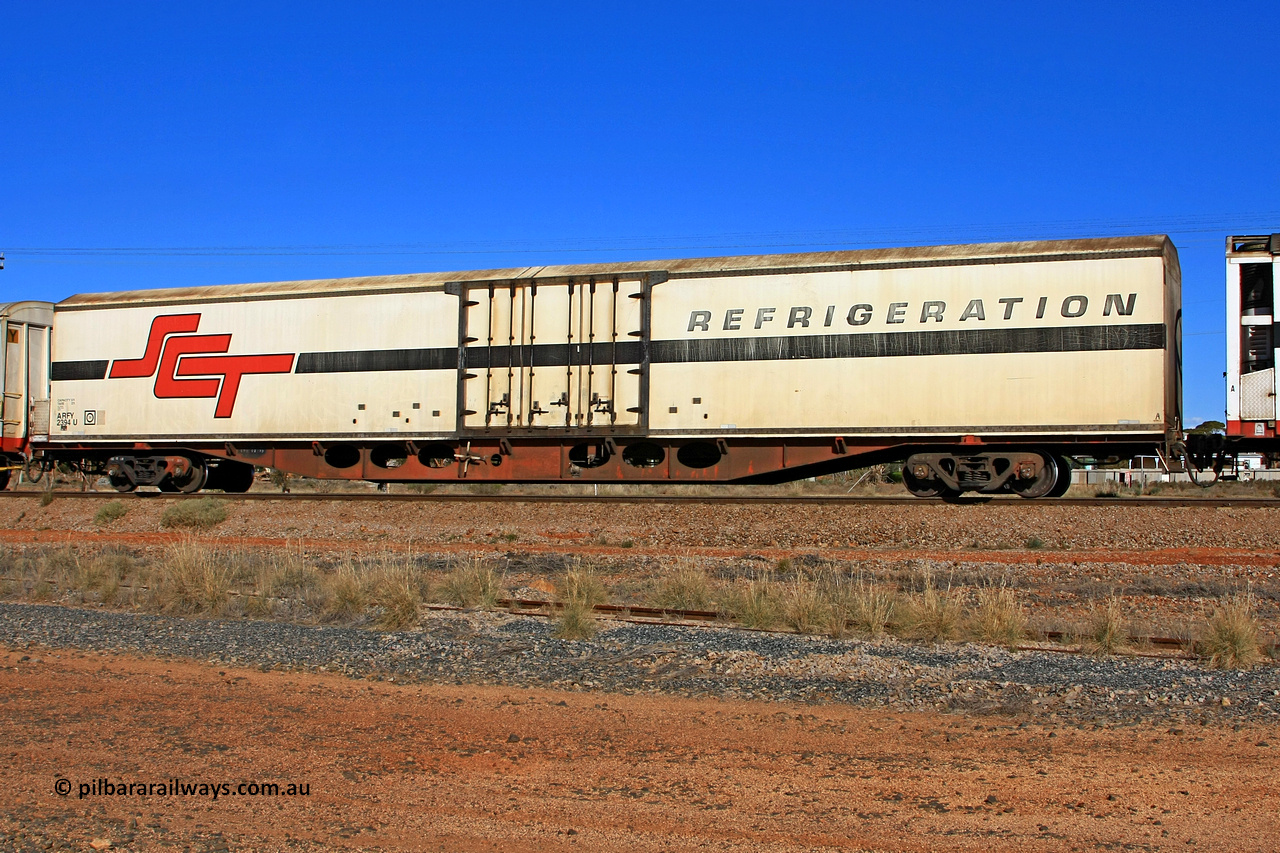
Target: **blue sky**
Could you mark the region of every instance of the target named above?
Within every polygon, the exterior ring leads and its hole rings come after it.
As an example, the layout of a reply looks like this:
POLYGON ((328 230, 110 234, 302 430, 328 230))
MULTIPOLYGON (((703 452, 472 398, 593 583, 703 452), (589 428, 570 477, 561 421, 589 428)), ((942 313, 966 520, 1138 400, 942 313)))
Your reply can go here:
POLYGON ((1280 58, 1256 4, 655 3, 433 4, 35 4, 0 1, 0 243, 0 299, 65 297, 75 292, 550 263, 1168 232, 1180 250, 1184 275, 1188 421, 1222 417, 1223 245, 1226 234, 1280 232, 1280 112, 1274 108, 1280 58))

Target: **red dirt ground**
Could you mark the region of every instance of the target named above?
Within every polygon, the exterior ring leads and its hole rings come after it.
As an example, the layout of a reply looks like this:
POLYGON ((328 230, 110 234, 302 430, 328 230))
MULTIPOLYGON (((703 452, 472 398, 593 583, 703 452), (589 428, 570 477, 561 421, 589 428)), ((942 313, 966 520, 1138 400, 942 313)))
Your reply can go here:
POLYGON ((0 649, 0 716, 5 794, 0 833, 10 847, 35 833, 84 850, 95 840, 138 850, 398 849, 463 851, 858 850, 1273 849, 1280 834, 1280 793, 1274 783, 1280 732, 1256 727, 1150 727, 1080 729, 1029 719, 894 713, 837 707, 557 692, 495 687, 398 685, 328 676, 217 668, 192 662, 32 649, 0 649), (308 797, 78 797, 79 785, 95 779, 156 781, 172 779, 309 783, 308 797), (61 776, 72 784, 69 797, 54 793, 61 776))

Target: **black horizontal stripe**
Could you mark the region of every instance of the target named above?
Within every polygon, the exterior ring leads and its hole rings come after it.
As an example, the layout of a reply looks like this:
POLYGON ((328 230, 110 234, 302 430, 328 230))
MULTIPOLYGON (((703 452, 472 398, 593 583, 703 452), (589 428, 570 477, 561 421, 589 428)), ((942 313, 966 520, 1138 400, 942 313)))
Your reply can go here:
POLYGON ((950 355, 1160 349, 1165 347, 1165 327, 1161 324, 1106 326, 918 331, 802 336, 780 336, 654 341, 651 346, 651 363, 716 362, 950 355))
POLYGON ((458 353, 457 347, 443 347, 420 349, 348 351, 344 352, 322 352, 300 353, 294 373, 330 373, 451 369, 457 369, 458 353))
POLYGON ((51 380, 56 381, 89 380, 100 380, 105 378, 109 360, 85 360, 83 361, 56 361, 51 364, 51 380))
POLYGON ((539 367, 597 364, 641 364, 643 349, 639 341, 630 339, 616 343, 573 344, 565 343, 532 345, 523 347, 470 345, 466 349, 467 367, 484 369, 514 366, 539 367))
MULTIPOLYGON (((1165 349, 1167 332, 1161 323, 1075 327, 946 330, 670 340, 653 341, 650 345, 650 363, 723 362, 953 355, 958 354, 997 354, 1165 349)), ((641 364, 645 346, 638 340, 631 340, 587 345, 562 343, 533 345, 524 347, 470 345, 466 349, 467 369, 493 369, 510 367, 560 367, 591 364, 641 364)), ((458 369, 458 351, 456 346, 419 349, 300 353, 294 373, 299 374, 458 369)), ((107 360, 53 362, 53 380, 104 379, 108 364, 107 360)))

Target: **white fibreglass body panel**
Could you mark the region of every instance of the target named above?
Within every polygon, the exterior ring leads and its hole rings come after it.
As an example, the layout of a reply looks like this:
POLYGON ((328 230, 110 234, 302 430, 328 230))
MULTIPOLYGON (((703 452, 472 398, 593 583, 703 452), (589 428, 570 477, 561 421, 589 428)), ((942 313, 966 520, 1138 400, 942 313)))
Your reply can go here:
MULTIPOLYGON (((456 423, 456 369, 246 375, 242 378, 231 417, 216 419, 214 398, 160 398, 155 395, 156 376, 53 382, 53 413, 63 413, 63 427, 55 424, 51 438, 83 440, 134 437, 190 437, 285 436, 301 438, 397 432, 423 434, 452 432, 456 423), (94 413, 87 424, 85 412, 94 413)), ((199 313, 198 335, 231 334, 227 355, 295 354, 305 353, 404 350, 457 346, 457 299, 440 291, 181 305, 122 307, 58 312, 54 344, 54 361, 137 359, 144 355, 152 322, 157 315, 199 313)))

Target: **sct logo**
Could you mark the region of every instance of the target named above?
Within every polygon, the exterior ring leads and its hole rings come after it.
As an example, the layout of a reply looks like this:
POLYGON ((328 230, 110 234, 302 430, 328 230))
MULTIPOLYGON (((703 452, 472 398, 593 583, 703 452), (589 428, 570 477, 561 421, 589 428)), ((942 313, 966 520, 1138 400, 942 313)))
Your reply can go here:
POLYGON ((201 314, 160 315, 152 321, 144 355, 136 359, 117 359, 112 362, 109 378, 147 378, 155 375, 154 394, 157 398, 217 398, 214 418, 230 418, 242 376, 250 374, 290 373, 295 356, 291 353, 262 355, 226 355, 232 334, 195 335, 201 314))

